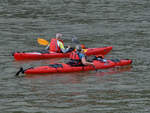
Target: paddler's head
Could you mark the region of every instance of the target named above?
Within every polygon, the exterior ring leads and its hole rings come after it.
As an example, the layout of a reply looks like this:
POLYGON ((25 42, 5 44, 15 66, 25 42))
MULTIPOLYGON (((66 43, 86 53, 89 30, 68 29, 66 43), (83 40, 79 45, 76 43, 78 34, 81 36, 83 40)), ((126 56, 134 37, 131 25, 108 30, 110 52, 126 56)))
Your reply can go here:
POLYGON ((61 39, 62 35, 61 33, 57 33, 56 35, 56 39, 59 40, 61 39))
POLYGON ((80 45, 76 45, 76 51, 81 52, 82 52, 82 47, 80 45))

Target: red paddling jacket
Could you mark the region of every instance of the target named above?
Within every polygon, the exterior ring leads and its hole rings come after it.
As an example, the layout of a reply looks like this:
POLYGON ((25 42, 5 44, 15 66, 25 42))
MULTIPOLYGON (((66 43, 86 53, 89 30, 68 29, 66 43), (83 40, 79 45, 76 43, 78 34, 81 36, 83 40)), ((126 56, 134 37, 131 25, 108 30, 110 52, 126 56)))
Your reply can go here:
MULTIPOLYGON (((56 38, 52 38, 50 43, 50 47, 49 51, 52 52, 60 53, 61 51, 61 50, 57 43, 57 39, 56 38)), ((60 41, 64 44, 62 40, 58 40, 60 41)))
POLYGON ((71 61, 72 64, 77 65, 81 65, 82 64, 81 60, 79 56, 79 52, 77 52, 73 51, 70 55, 69 57, 71 61))

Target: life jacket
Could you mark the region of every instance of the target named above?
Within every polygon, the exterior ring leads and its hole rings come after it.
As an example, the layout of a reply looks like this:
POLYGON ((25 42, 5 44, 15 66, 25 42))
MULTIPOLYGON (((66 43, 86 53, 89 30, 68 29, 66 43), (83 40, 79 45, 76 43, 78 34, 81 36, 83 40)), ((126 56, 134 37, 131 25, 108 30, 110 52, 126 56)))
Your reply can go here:
MULTIPOLYGON (((57 42, 56 38, 52 38, 50 44, 50 46, 49 51, 52 52, 61 53, 61 50, 57 43, 57 42)), ((60 41, 64 44, 62 40, 58 40, 60 41)))
POLYGON ((71 61, 69 61, 73 64, 71 65, 81 65, 82 64, 81 60, 79 56, 79 53, 78 53, 74 51, 70 54, 70 56, 69 57, 71 61))
POLYGON ((86 49, 85 45, 83 44, 80 45, 82 49, 86 49))

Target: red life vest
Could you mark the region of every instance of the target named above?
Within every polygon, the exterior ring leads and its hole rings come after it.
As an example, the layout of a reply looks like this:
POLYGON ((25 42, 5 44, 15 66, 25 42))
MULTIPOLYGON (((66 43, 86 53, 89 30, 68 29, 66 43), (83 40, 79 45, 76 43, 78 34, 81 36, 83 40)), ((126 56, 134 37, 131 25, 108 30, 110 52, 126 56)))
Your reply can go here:
POLYGON ((76 65, 78 65, 82 64, 81 60, 77 52, 73 51, 70 55, 69 58, 70 58, 72 63, 76 65))
MULTIPOLYGON (((56 38, 52 38, 50 44, 50 45, 49 51, 51 52, 55 52, 60 53, 61 51, 60 47, 58 46, 56 38)), ((62 40, 58 40, 61 41, 63 44, 63 41, 62 40)))

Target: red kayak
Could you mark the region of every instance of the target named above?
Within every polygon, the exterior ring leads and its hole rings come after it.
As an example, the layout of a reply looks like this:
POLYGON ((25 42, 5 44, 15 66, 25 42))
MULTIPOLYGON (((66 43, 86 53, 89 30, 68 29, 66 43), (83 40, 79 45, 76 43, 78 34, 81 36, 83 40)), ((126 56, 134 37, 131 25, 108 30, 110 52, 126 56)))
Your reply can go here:
POLYGON ((114 67, 118 66, 117 67, 128 65, 132 63, 132 60, 128 59, 124 59, 120 60, 119 59, 109 60, 98 59, 91 61, 95 64, 94 65, 82 66, 71 66, 70 64, 60 63, 52 63, 46 66, 42 66, 29 68, 25 70, 22 69, 24 68, 20 68, 20 70, 15 74, 18 76, 20 72, 21 72, 27 75, 28 74, 43 74, 58 73, 65 73, 72 72, 87 71, 101 69, 105 69, 114 67))
MULTIPOLYGON (((13 55, 16 61, 17 60, 37 60, 42 59, 57 58, 62 58, 69 57, 69 56, 71 52, 67 53, 56 53, 40 52, 16 52, 14 53, 13 54, 13 55)), ((95 48, 88 48, 85 53, 87 56, 94 55, 100 55, 98 54, 104 55, 108 54, 112 49, 112 46, 107 46, 109 47, 95 48)))

